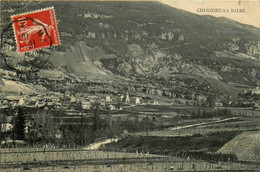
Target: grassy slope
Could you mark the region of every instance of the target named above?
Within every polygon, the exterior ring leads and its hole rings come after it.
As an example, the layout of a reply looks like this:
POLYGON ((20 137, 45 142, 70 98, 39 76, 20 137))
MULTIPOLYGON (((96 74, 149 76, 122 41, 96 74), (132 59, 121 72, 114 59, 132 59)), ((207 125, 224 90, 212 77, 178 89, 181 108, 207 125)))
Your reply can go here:
POLYGON ((14 93, 19 94, 20 92, 24 92, 22 93, 29 95, 27 94, 32 94, 36 92, 35 88, 31 87, 30 85, 21 83, 22 82, 17 82, 10 80, 2 79, 3 82, 4 83, 0 85, 0 88, 1 92, 6 93, 14 93))
POLYGON ((245 132, 237 136, 233 139, 227 143, 216 152, 221 153, 232 153, 237 155, 238 159, 246 161, 250 160, 251 161, 260 161, 260 144, 259 146, 260 138, 260 132, 258 131, 256 132, 245 132))

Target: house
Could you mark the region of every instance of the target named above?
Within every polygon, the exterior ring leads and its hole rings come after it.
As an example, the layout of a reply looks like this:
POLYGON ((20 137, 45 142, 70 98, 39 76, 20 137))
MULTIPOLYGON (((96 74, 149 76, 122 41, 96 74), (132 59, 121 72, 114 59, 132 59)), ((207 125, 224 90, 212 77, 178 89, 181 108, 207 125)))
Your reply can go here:
POLYGON ((78 100, 73 96, 74 95, 70 96, 70 102, 73 103, 74 103, 78 100))
POLYGON ((65 93, 65 95, 68 99, 71 95, 70 91, 66 90, 65 93))
POLYGON ((111 104, 111 105, 108 106, 108 109, 112 111, 116 110, 116 107, 115 106, 111 104))
POLYGON ((254 109, 258 109, 259 108, 259 104, 256 102, 252 102, 251 105, 253 108, 254 109))
POLYGON ((142 100, 138 97, 136 97, 135 100, 135 104, 140 104, 140 100, 142 100))
POLYGON ((61 93, 59 92, 53 92, 53 95, 56 96, 61 96, 61 93))
POLYGON ((38 103, 38 107, 44 107, 46 105, 45 101, 41 100, 39 100, 38 103))
POLYGON ((141 104, 141 98, 139 97, 134 97, 130 99, 132 103, 137 104, 141 104))
POLYGON ((148 100, 148 102, 146 103, 157 105, 159 104, 158 100, 148 100))
POLYGON ((6 116, 6 117, 1 124, 1 132, 7 132, 12 130, 13 128, 12 119, 13 121, 13 116, 6 116))
POLYGON ((162 93, 166 96, 171 97, 172 93, 170 91, 166 90, 162 93))
POLYGON ((53 106, 54 104, 55 103, 50 100, 47 100, 46 103, 47 106, 53 106))
POLYGON ((95 96, 89 96, 88 98, 91 103, 94 103, 98 101, 99 99, 99 97, 95 96))
POLYGON ((53 106, 55 107, 53 108, 61 108, 62 107, 62 103, 58 102, 54 102, 53 106))
POLYGON ((60 98, 56 96, 54 96, 53 98, 52 96, 52 101, 55 102, 60 102, 60 98))
POLYGON ((9 103, 8 100, 4 99, 2 100, 2 104, 7 105, 9 103))
POLYGON ((81 103, 85 101, 85 98, 84 97, 80 97, 76 99, 78 100, 75 102, 80 103, 81 103))
POLYGON ((61 139, 62 137, 62 133, 58 128, 55 133, 55 138, 57 139, 61 139))
POLYGON ((65 113, 67 115, 79 115, 80 112, 76 110, 70 109, 72 110, 66 110, 65 113))
POLYGON ((112 101, 111 97, 108 95, 106 95, 105 101, 108 102, 112 101))
POLYGON ((25 123, 24 127, 25 126, 24 130, 25 134, 28 134, 31 127, 32 128, 33 127, 32 122, 28 120, 26 120, 25 123))
POLYGON ((14 106, 17 105, 17 104, 19 101, 21 97, 19 96, 7 96, 3 99, 6 100, 10 105, 14 106))
POLYGON ((215 103, 215 107, 223 107, 223 103, 219 101, 216 101, 215 103))
POLYGON ((256 95, 260 95, 260 88, 258 87, 255 88, 251 90, 251 94, 254 95, 255 94, 256 95))
POLYGON ((88 101, 82 101, 82 109, 85 109, 86 110, 91 108, 91 103, 88 101))
POLYGON ((38 100, 31 100, 27 103, 26 107, 38 107, 38 100))
POLYGON ((123 108, 121 104, 117 104, 116 106, 115 104, 115 108, 118 110, 123 110, 123 108))
POLYGON ((88 100, 92 103, 95 103, 95 99, 91 98, 88 100))
POLYGON ((100 104, 100 105, 103 109, 106 105, 105 101, 101 101, 100 104))
POLYGON ((121 102, 123 102, 124 96, 122 94, 120 97, 121 102))
POLYGON ((92 16, 90 12, 86 13, 85 12, 84 10, 84 18, 91 18, 92 16))

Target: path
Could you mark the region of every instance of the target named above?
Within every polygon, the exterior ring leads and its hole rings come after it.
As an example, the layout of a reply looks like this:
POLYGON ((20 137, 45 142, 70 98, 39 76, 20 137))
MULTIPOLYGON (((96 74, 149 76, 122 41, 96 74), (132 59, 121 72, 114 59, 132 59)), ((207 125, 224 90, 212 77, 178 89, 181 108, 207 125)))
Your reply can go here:
POLYGON ((237 119, 240 117, 234 117, 230 118, 227 118, 219 120, 218 120, 207 122, 200 123, 187 125, 174 127, 170 127, 166 130, 172 130, 170 131, 177 130, 187 128, 195 127, 200 126, 211 124, 213 124, 227 121, 235 119, 237 119))
POLYGON ((84 150, 98 150, 99 149, 101 145, 103 145, 114 142, 117 142, 119 138, 109 138, 111 139, 106 139, 102 141, 90 144, 90 145, 84 148, 84 150))

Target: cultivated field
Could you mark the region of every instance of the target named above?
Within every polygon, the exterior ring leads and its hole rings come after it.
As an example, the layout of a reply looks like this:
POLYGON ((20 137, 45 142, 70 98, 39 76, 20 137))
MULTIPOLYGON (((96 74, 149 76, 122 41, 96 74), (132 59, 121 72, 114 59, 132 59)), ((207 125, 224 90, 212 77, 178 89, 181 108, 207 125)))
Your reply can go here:
POLYGON ((18 148, 13 151, 9 149, 1 150, 1 157, 0 162, 2 165, 9 164, 20 164, 34 162, 39 162, 60 161, 67 161, 74 160, 72 161, 83 160, 101 160, 106 159, 115 160, 127 158, 126 159, 146 158, 163 157, 159 155, 136 154, 131 153, 115 152, 94 151, 80 150, 66 150, 54 149, 45 151, 42 149, 32 149, 28 148, 26 150, 22 149, 20 152, 18 148))
POLYGON ((220 171, 229 170, 247 170, 245 171, 260 169, 260 166, 251 164, 231 163, 214 163, 198 160, 188 159, 166 156, 146 154, 136 153, 113 152, 95 151, 71 150, 50 150, 43 152, 42 150, 26 149, 28 150, 23 149, 21 152, 17 152, 18 149, 14 150, 15 152, 6 149, 1 151, 1 171, 6 172, 14 171, 15 172, 26 170, 31 171, 68 171, 106 172, 123 172, 121 171, 130 172, 153 171, 157 172, 174 171, 203 171, 216 170, 220 171))

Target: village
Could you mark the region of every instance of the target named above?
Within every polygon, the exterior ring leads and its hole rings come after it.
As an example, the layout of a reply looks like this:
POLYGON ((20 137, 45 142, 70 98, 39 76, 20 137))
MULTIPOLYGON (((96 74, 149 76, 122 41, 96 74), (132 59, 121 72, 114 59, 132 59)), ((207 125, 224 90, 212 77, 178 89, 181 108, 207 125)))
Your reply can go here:
MULTIPOLYGON (((46 89, 43 91, 35 92, 28 94, 22 90, 8 89, 1 93, 0 106, 1 113, 6 117, 1 119, 1 133, 12 133, 14 129, 14 119, 17 115, 19 109, 29 109, 30 113, 34 113, 40 109, 50 112, 60 114, 56 118, 78 119, 76 123, 80 125, 80 119, 84 116, 87 118, 93 115, 93 109, 98 109, 101 117, 105 120, 107 115, 103 114, 122 114, 121 117, 128 118, 133 112, 134 107, 142 106, 143 107, 151 105, 158 106, 200 106, 217 108, 232 107, 240 107, 258 110, 259 106, 257 101, 243 101, 232 102, 231 99, 221 98, 213 98, 207 97, 201 94, 185 92, 183 93, 165 88, 159 89, 156 84, 152 85, 148 84, 146 86, 135 83, 131 83, 130 85, 117 83, 114 86, 112 82, 90 81, 86 82, 83 78, 79 78, 71 79, 63 77, 59 79, 43 78, 39 78, 33 81, 35 85, 41 85, 50 89, 46 89), (67 86, 69 89, 65 90, 63 89, 67 86)), ((241 92, 240 96, 253 96, 257 97, 260 93, 259 87, 241 92)), ((8 82, 18 82, 14 80, 8 80, 11 73, 4 71, 1 75, 6 79, 2 79, 3 84, 8 85, 8 82)), ((30 119, 26 119, 25 129, 25 133, 29 133, 30 128, 32 127, 30 119)), ((140 121, 147 118, 147 116, 135 111, 140 121)), ((115 117, 119 119, 119 116, 115 117)), ((150 118, 155 118, 151 116, 150 118)))

